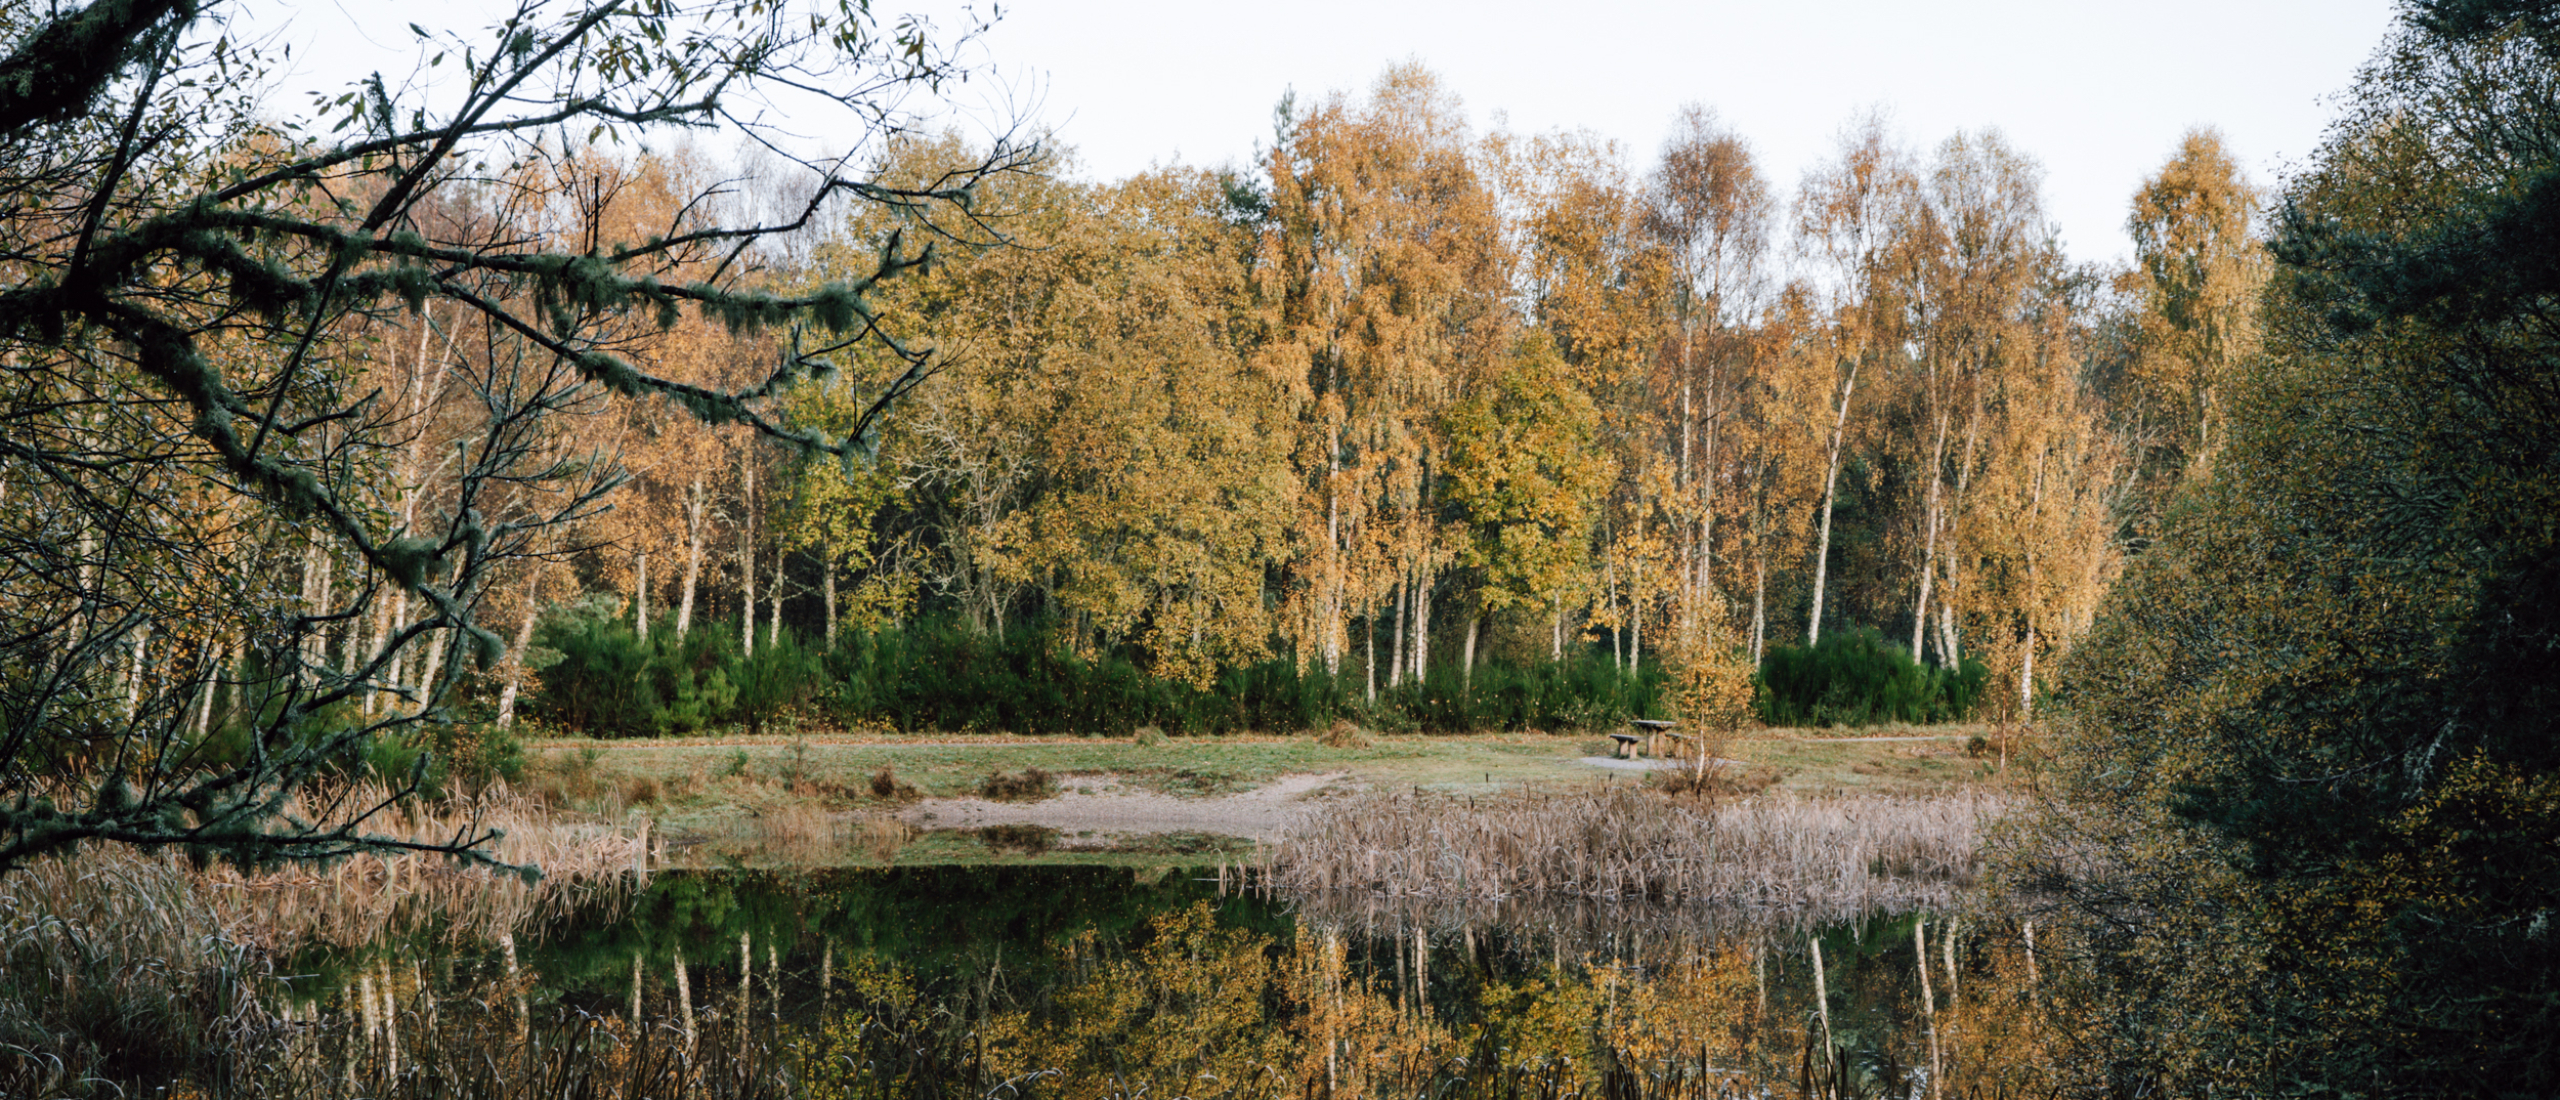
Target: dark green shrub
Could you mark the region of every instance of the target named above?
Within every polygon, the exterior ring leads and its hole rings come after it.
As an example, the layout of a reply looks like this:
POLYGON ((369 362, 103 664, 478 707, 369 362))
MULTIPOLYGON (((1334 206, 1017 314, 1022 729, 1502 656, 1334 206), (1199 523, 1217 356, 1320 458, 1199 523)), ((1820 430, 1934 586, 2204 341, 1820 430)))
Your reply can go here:
POLYGON ((1896 722, 1923 723, 1957 720, 1969 714, 1988 680, 1987 668, 1969 657, 1954 671, 1924 666, 1871 628, 1835 632, 1813 647, 1776 646, 1767 651, 1757 678, 1755 706, 1762 721, 1777 726, 1861 726, 1896 722))
POLYGON ((1380 731, 1459 732, 1487 728, 1552 730, 1601 727, 1655 712, 1662 679, 1658 668, 1627 676, 1603 653, 1582 650, 1559 662, 1479 664, 1471 690, 1455 664, 1435 665, 1425 677, 1366 696, 1365 671, 1355 667, 1338 676, 1283 656, 1225 669, 1206 687, 1154 677, 1124 653, 1077 654, 1041 623, 1014 624, 1001 635, 975 632, 949 620, 927 620, 848 636, 828 651, 789 636, 741 656, 733 630, 694 631, 682 640, 661 626, 644 643, 628 625, 609 618, 568 615, 541 626, 538 644, 560 656, 542 671, 541 688, 527 710, 558 726, 606 738, 684 733, 717 723, 742 722, 754 733, 792 708, 819 707, 843 722, 924 730, 1127 735, 1144 725, 1179 735, 1320 728, 1345 717, 1380 731))
POLYGON ((541 692, 527 703, 528 711, 556 725, 598 737, 637 737, 692 732, 709 725, 740 719, 740 673, 768 673, 757 704, 767 708, 758 717, 767 717, 789 697, 780 670, 790 658, 781 658, 761 668, 741 668, 735 635, 725 630, 697 630, 679 637, 662 621, 644 642, 629 625, 616 620, 572 616, 546 622, 537 630, 537 644, 560 653, 559 659, 542 670, 541 692))
POLYGON ((796 638, 787 634, 758 647, 753 654, 735 662, 733 703, 737 720, 743 721, 750 735, 763 734, 765 724, 783 711, 810 703, 824 687, 822 656, 803 647, 796 638))

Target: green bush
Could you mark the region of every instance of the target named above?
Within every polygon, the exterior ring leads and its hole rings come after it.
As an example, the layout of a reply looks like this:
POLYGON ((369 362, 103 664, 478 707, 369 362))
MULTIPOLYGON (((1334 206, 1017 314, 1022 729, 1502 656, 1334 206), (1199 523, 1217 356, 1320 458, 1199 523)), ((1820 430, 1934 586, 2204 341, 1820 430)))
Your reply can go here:
POLYGON ((1375 729, 1456 732, 1488 728, 1549 730, 1598 727, 1656 711, 1661 673, 1625 676, 1605 654, 1583 651, 1559 663, 1479 664, 1471 692, 1454 664, 1435 666, 1423 680, 1386 688, 1368 702, 1361 670, 1334 676, 1285 656, 1225 669, 1206 687, 1156 678, 1123 653, 1075 654, 1042 624, 1016 624, 999 637, 935 619, 847 636, 830 651, 787 637, 741 657, 732 631, 698 631, 681 640, 661 627, 645 643, 621 621, 570 615, 542 626, 538 643, 561 656, 543 669, 540 690, 527 709, 549 723, 601 737, 659 736, 735 722, 756 731, 792 707, 820 708, 840 721, 915 730, 1127 735, 1144 725, 1181 735, 1320 728, 1344 717, 1375 729))
POLYGON ((1959 720, 1969 715, 1988 681, 1988 669, 1970 656, 1954 671, 1921 665, 1903 648, 1888 642, 1872 629, 1837 631, 1812 647, 1777 646, 1767 652, 1756 680, 1755 707, 1762 722, 1777 726, 1862 726, 1897 722, 1924 723, 1959 720))
MULTIPOLYGON (((546 622, 537 633, 538 645, 557 651, 561 657, 542 671, 542 691, 528 703, 528 711, 549 722, 598 737, 639 737, 691 732, 719 723, 745 720, 737 678, 742 674, 770 674, 773 667, 741 667, 735 635, 723 630, 692 631, 679 638, 663 621, 644 642, 629 625, 615 620, 571 617, 546 622)), ((788 692, 768 682, 750 703, 760 721, 788 692)))

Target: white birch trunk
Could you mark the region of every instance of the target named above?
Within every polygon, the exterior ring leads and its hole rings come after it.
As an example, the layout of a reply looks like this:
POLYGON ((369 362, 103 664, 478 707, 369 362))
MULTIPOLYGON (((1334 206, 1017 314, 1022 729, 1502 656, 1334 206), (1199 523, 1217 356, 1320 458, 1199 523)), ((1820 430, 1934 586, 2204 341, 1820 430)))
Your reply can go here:
POLYGON ((149 622, 144 622, 134 632, 127 678, 127 686, 125 712, 128 721, 137 718, 150 629, 149 622))
POLYGON ((1431 585, 1428 567, 1426 565, 1418 571, 1413 597, 1413 653, 1411 673, 1417 685, 1424 681, 1428 665, 1430 594, 1431 585))
POLYGON ((1829 449, 1819 526, 1814 584, 1806 643, 1808 647, 1818 644, 1825 603, 1827 580, 1827 559, 1836 493, 1836 483, 1842 455, 1846 418, 1860 364, 1854 363, 1844 382, 1829 449))
POLYGON ((208 736, 216 692, 229 654, 228 646, 218 647, 202 683, 194 730, 196 737, 200 740, 208 736))
POLYGON ((708 498, 698 473, 690 485, 686 502, 687 550, 685 573, 681 588, 675 628, 679 640, 687 635, 696 599, 707 525, 708 498))
POLYGON ((1766 581, 1766 560, 1755 551, 1753 613, 1750 655, 1753 666, 1757 668, 1762 660, 1764 650, 1766 627, 1765 603, 1766 581))
POLYGON ((1370 614, 1364 617, 1364 628, 1366 657, 1365 664, 1365 686, 1364 699, 1374 705, 1377 694, 1375 622, 1375 609, 1370 614))
POLYGON ((1923 551, 1911 639, 1910 652, 1915 661, 1923 659, 1923 644, 1929 619, 1931 588, 1936 572, 1935 553, 1940 526, 1944 452, 1947 430, 1946 417, 1942 414, 1938 417, 1929 466, 1929 486, 1923 514, 1923 551))
POLYGON ((784 575, 784 553, 777 547, 769 587, 770 613, 767 640, 768 646, 778 645, 785 594, 784 575))
POLYGON ((497 705, 495 725, 502 730, 511 726, 525 668, 523 657, 539 617, 542 586, 549 569, 538 566, 529 582, 526 611, 521 621, 508 656, 508 673, 497 705))
POLYGON ((830 651, 836 646, 839 617, 839 601, 837 583, 837 570, 831 542, 822 546, 821 566, 823 579, 823 596, 826 606, 826 642, 830 651))

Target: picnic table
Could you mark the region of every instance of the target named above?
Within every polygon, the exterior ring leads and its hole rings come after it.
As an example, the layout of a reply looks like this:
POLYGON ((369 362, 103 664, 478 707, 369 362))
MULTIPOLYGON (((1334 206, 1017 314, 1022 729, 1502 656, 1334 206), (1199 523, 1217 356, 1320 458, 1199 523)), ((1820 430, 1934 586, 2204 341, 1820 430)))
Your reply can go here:
MULTIPOLYGON (((1659 741, 1666 734, 1676 740, 1686 740, 1685 736, 1672 731, 1677 728, 1677 723, 1669 720, 1637 718, 1632 720, 1630 724, 1644 731, 1645 752, 1649 755, 1660 756, 1659 741)), ((1630 736, 1625 739, 1631 742, 1638 739, 1630 736)))

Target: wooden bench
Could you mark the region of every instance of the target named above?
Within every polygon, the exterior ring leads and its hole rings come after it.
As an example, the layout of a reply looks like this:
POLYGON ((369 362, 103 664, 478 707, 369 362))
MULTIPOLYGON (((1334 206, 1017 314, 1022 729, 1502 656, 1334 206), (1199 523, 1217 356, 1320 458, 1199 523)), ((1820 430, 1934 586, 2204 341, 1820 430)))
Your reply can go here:
POLYGON ((1614 751, 1615 757, 1621 759, 1634 759, 1638 752, 1638 747, 1645 739, 1634 735, 1621 733, 1609 734, 1615 742, 1614 751))

